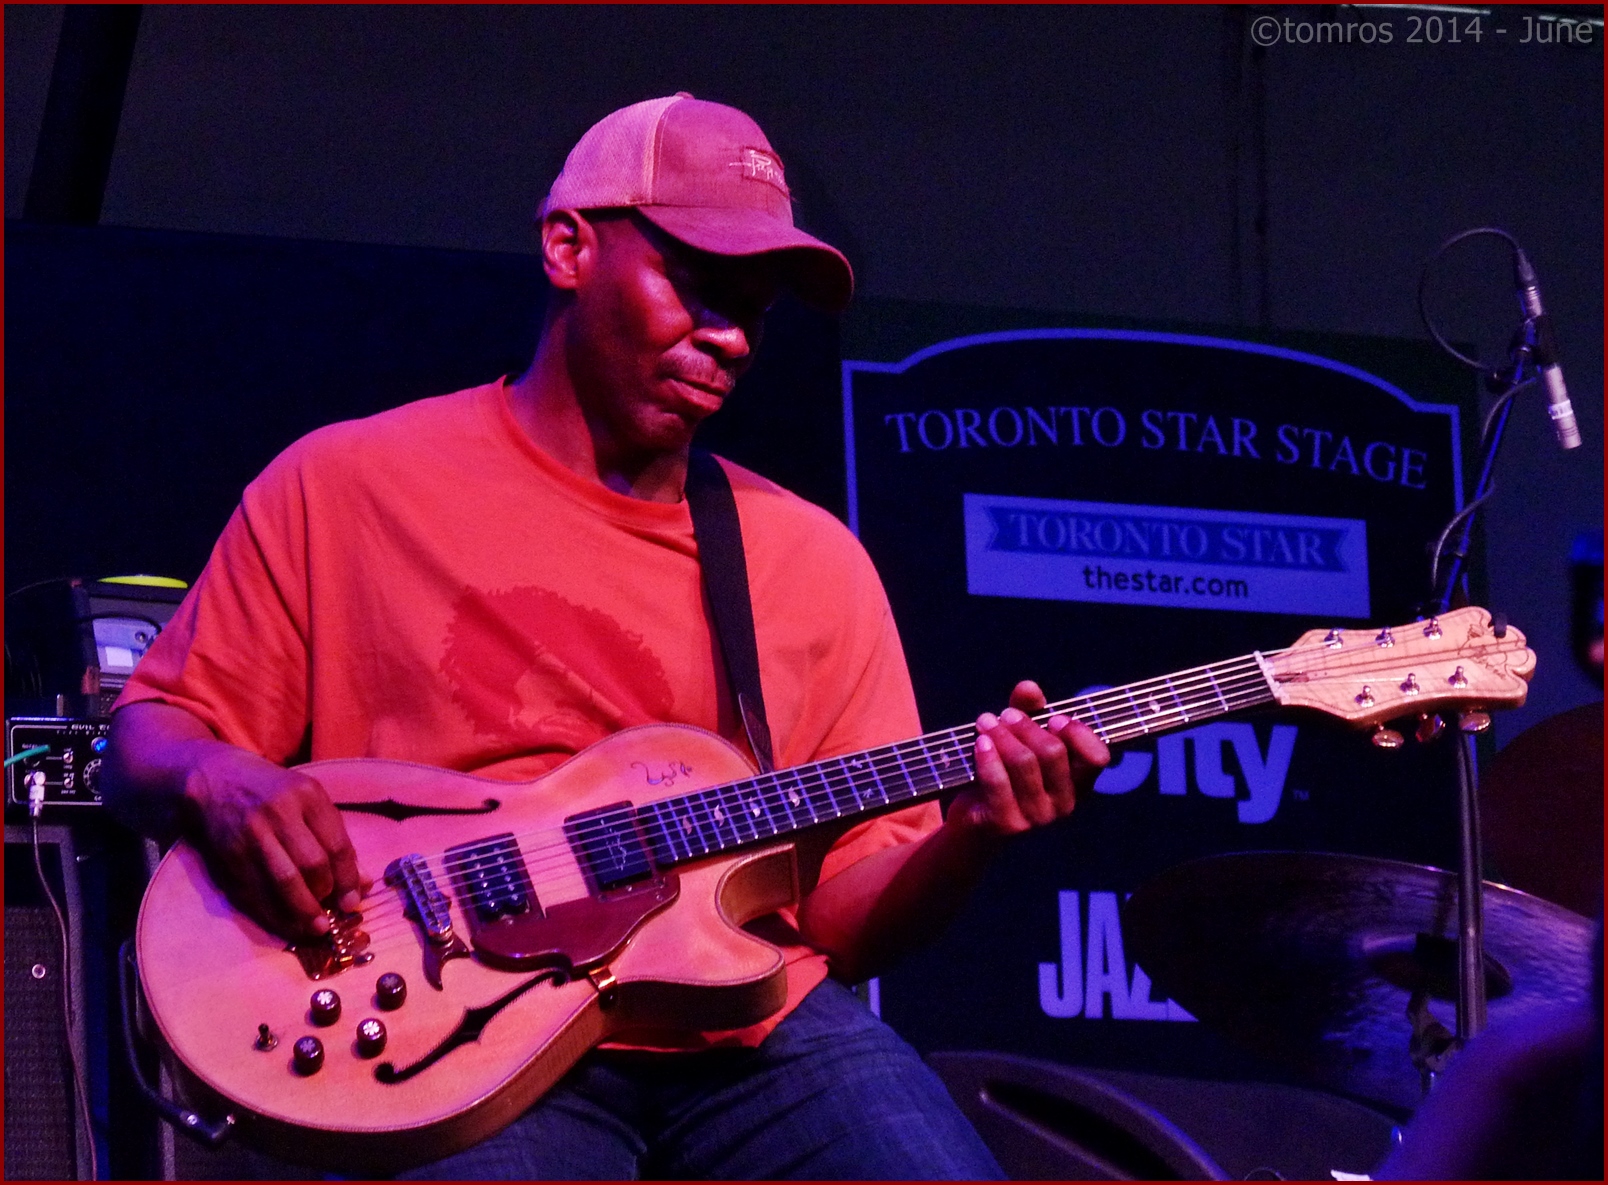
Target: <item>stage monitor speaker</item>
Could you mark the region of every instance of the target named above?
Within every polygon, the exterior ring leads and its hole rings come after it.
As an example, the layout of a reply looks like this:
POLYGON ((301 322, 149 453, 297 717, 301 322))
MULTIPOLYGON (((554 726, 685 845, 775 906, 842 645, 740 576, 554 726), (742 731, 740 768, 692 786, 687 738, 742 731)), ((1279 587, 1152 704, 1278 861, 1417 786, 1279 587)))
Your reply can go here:
POLYGON ((72 835, 67 827, 43 826, 39 828, 41 863, 67 921, 72 959, 64 961, 57 918, 39 885, 27 827, 6 827, 5 893, 4 996, 4 1170, 7 1180, 90 1179, 90 1133, 79 1124, 69 1049, 75 1049, 80 1067, 88 1068, 84 1039, 85 984, 83 963, 82 902, 72 835), (63 1014, 63 976, 68 980, 76 1013, 71 1032, 63 1014))
POLYGON ((1290 1179, 1329 1180, 1332 1170, 1367 1174, 1390 1150, 1392 1118, 1324 1091, 1264 1082, 1201 1080, 1066 1065, 996 1052, 938 1052, 927 1059, 1012 1179, 1290 1179))

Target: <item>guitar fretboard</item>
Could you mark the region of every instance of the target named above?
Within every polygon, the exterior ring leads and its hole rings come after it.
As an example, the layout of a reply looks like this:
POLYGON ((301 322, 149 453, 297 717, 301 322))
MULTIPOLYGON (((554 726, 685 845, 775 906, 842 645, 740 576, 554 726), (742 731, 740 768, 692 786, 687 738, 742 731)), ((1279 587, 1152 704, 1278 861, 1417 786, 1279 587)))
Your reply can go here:
MULTIPOLYGON (((637 821, 658 866, 666 867, 832 822, 911 804, 973 782, 976 727, 967 724, 883 747, 764 774, 648 804, 637 809, 637 821)), ((1259 655, 1253 655, 1118 687, 1048 705, 1037 721, 1064 714, 1084 723, 1109 744, 1121 743, 1276 700, 1259 655)))

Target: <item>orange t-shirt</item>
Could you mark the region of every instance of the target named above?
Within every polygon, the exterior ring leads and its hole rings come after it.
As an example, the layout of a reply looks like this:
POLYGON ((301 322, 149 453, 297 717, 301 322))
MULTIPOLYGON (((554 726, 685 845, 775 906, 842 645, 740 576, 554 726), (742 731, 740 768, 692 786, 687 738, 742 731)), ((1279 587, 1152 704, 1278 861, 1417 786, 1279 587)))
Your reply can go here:
MULTIPOLYGON (((151 699, 189 710, 223 739, 282 763, 348 756, 414 761, 505 780, 529 780, 620 728, 673 721, 716 732, 746 751, 709 621, 688 507, 629 498, 574 474, 544 454, 517 425, 501 381, 318 430, 289 447, 248 487, 195 587, 137 668, 116 707, 151 699)), ((898 634, 879 580, 860 544, 831 514, 726 461, 742 525, 764 696, 778 767, 792 766, 902 740, 920 730, 898 634)), ((763 1024, 731 1033, 654 1035, 660 1048, 756 1043, 827 974, 826 958, 797 939, 787 911, 788 1006, 763 1024)), ((937 807, 929 802, 854 827, 833 847, 822 880, 874 851, 924 836, 939 824, 937 807)))

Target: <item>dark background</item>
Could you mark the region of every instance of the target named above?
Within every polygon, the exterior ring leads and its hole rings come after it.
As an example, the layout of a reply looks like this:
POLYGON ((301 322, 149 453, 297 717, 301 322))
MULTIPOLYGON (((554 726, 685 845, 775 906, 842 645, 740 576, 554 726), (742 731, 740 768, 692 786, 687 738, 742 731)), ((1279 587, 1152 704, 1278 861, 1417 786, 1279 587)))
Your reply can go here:
MULTIPOLYGON (((1586 446, 1561 454, 1534 394, 1516 409, 1487 524, 1489 602, 1525 628, 1541 658, 1528 706, 1497 717, 1498 742, 1566 708, 1602 698, 1569 657, 1569 543, 1602 527, 1602 27, 1591 46, 1520 44, 1521 13, 1498 9, 1478 43, 1408 45, 1409 11, 1279 7, 659 6, 148 6, 142 12, 97 229, 22 222, 63 18, 62 5, 5 5, 6 589, 46 576, 152 571, 193 579, 245 481, 291 440, 314 426, 493 377, 524 363, 540 305, 530 215, 579 133, 613 107, 680 89, 743 107, 758 119, 785 160, 800 222, 848 252, 862 299, 842 325, 789 304, 778 308, 762 360, 705 440, 841 514, 845 508, 838 356, 893 361, 939 338, 1000 324, 1156 325, 1301 344, 1289 335, 1379 335, 1381 357, 1422 336, 1413 298, 1423 262, 1450 233, 1488 223, 1514 232, 1536 263, 1556 325, 1586 446), (1256 18, 1391 22, 1393 45, 1254 47, 1248 29, 1256 18)), ((1516 319, 1506 254, 1476 242, 1438 268, 1434 305, 1448 333, 1497 357, 1516 319)), ((1017 901, 985 892, 978 910, 1010 919, 1017 901)))
MULTIPOLYGON (((1498 718, 1499 741, 1562 708, 1602 697, 1568 657, 1568 549, 1575 532, 1601 527, 1602 46, 1522 45, 1515 9, 1478 44, 1406 45, 1408 12, 1310 8, 1126 7, 184 6, 144 10, 100 221, 114 226, 528 254, 531 212, 579 132, 614 106, 679 89, 742 106, 757 117, 786 162, 801 222, 845 247, 856 267, 862 296, 1200 325, 1422 337, 1412 299, 1422 262, 1449 233, 1490 222, 1516 233, 1539 269, 1587 444, 1573 455, 1557 452, 1535 396, 1515 413, 1489 523, 1491 601, 1527 628, 1542 658, 1528 707, 1498 718), (1393 45, 1253 47, 1247 25, 1259 16, 1392 21, 1393 45)), ((239 453, 243 473, 290 441, 292 428, 423 394, 436 374, 425 350, 375 361, 348 405, 312 404, 296 390, 263 391, 215 358, 213 414, 176 413, 151 389, 106 390, 104 412, 128 432, 125 453, 164 457, 164 478, 177 487, 205 454, 239 453)), ((61 23, 61 5, 5 7, 6 216, 21 215, 61 23)), ((1437 305, 1451 334, 1500 350, 1515 315, 1504 254, 1475 243, 1440 270, 1437 305)), ((264 305, 229 293, 212 312, 271 343, 287 324, 352 294, 338 285, 264 305)), ((831 504, 842 497, 786 435, 770 451, 798 459, 776 475, 831 504)), ((27 421, 8 398, 8 498, 27 421)), ((173 498, 221 521, 207 497, 132 488, 129 498, 173 498)), ((505 368, 506 347, 488 346, 477 380, 505 368)), ((8 547, 8 588, 27 562, 8 547)), ((8 378, 26 344, 10 339, 8 378)), ((155 543, 146 569, 167 559, 155 543)))

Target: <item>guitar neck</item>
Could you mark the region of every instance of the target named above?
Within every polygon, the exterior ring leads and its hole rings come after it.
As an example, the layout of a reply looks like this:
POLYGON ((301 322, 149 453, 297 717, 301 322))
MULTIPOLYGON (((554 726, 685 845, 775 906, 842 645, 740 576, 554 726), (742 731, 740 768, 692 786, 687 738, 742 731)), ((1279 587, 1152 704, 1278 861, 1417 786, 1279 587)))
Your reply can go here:
MULTIPOLYGON (((973 782, 976 727, 966 724, 886 746, 761 775, 654 802, 637 809, 637 824, 661 868, 823 825, 922 801, 973 782)), ((1260 653, 1049 704, 1035 719, 1043 723, 1053 715, 1067 715, 1088 725, 1104 741, 1113 744, 1181 727, 1276 700, 1271 679, 1260 653)))

